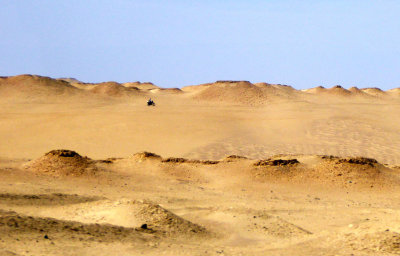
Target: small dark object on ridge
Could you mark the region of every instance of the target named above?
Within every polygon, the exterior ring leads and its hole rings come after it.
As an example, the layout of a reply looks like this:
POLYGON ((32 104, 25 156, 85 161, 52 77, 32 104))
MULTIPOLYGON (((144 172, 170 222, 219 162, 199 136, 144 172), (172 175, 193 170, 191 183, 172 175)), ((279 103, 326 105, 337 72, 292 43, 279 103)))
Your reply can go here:
POLYGON ((148 229, 148 228, 147 224, 142 224, 141 227, 143 229, 148 229))
POLYGON ((80 156, 77 152, 70 150, 61 149, 57 150, 53 150, 45 154, 46 156, 49 155, 64 157, 76 157, 74 156, 80 157, 80 156))
POLYGON ((44 235, 44 239, 49 239, 48 235, 46 235, 48 234, 44 235))
POLYGON ((274 159, 276 160, 270 159, 266 159, 268 160, 260 160, 258 161, 253 165, 258 166, 279 166, 294 165, 299 163, 300 162, 296 159, 290 159, 286 160, 282 159, 274 159))
POLYGON ((371 158, 359 157, 355 157, 353 158, 346 158, 337 160, 337 163, 346 163, 362 165, 368 165, 373 167, 374 165, 378 163, 377 160, 371 158))

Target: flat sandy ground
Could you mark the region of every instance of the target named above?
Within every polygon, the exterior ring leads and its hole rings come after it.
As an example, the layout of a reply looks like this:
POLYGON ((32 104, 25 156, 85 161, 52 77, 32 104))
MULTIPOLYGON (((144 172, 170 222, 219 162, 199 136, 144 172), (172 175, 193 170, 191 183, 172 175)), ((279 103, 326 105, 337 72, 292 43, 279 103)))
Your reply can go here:
POLYGON ((235 154, 255 158, 263 158, 277 154, 310 154, 372 157, 383 163, 400 164, 400 101, 373 101, 369 103, 345 101, 336 101, 325 103, 323 98, 318 102, 303 101, 274 103, 259 107, 215 104, 205 104, 165 97, 157 101, 158 105, 154 108, 145 107, 145 100, 119 101, 107 101, 48 103, 2 103, 0 111, 0 148, 1 156, 15 158, 36 158, 53 149, 63 148, 71 149, 95 159, 111 157, 126 157, 134 153, 145 150, 165 156, 184 157, 200 159, 219 159, 228 155, 235 154))
POLYGON ((89 100, 41 101, 0 100, 0 255, 299 255, 400 255, 400 100, 373 100, 369 101, 329 100, 322 97, 312 100, 277 101, 258 106, 197 101, 183 97, 165 95, 156 99, 157 107, 146 107, 144 99, 128 100, 93 99, 89 100), (44 154, 55 149, 73 150, 90 159, 77 155, 44 154), (239 155, 247 158, 230 158, 217 162, 192 160, 220 160, 229 155, 239 155), (143 151, 153 152, 161 157, 144 154, 134 154, 143 151), (356 157, 374 158, 379 162, 363 159, 357 162, 356 157), (297 162, 283 161, 296 158, 297 162))

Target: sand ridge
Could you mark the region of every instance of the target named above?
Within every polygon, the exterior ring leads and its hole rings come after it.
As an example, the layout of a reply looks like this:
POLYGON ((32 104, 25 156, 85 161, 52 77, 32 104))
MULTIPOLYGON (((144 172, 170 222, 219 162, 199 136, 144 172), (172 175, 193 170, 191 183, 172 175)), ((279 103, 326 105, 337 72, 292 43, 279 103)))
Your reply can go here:
POLYGON ((355 96, 363 98, 397 98, 396 89, 392 89, 385 92, 378 88, 366 88, 360 89, 353 87, 348 90, 339 85, 334 86, 328 89, 321 86, 309 89, 301 90, 297 90, 287 85, 264 83, 252 83, 248 81, 238 81, 222 80, 211 83, 189 86, 183 86, 183 88, 164 88, 157 86, 150 82, 133 82, 119 83, 115 82, 89 83, 84 83, 74 78, 63 78, 55 79, 48 77, 33 75, 20 75, 0 78, 0 91, 2 96, 11 97, 22 96, 32 98, 61 95, 65 97, 80 95, 85 95, 90 92, 95 95, 114 97, 122 97, 142 95, 148 97, 147 93, 166 95, 180 95, 183 97, 188 97, 195 101, 216 102, 230 104, 237 104, 255 106, 265 105, 272 101, 293 100, 306 99, 313 95, 330 96, 338 99, 349 96, 355 96))
MULTIPOLYGON (((393 188, 400 180, 392 175, 398 171, 397 169, 386 166, 371 158, 359 157, 342 157, 327 155, 301 155, 297 156, 293 155, 277 155, 267 159, 250 159, 240 156, 228 156, 219 161, 209 160, 200 160, 171 157, 164 158, 157 154, 145 151, 136 153, 127 158, 111 158, 95 161, 87 157, 83 157, 73 150, 52 150, 41 157, 23 165, 26 170, 39 174, 43 174, 55 176, 90 176, 101 175, 102 171, 113 171, 114 165, 118 168, 123 168, 128 171, 133 168, 146 168, 150 166, 160 174, 189 180, 194 179, 205 182, 211 182, 210 177, 213 173, 227 169, 236 170, 235 175, 249 178, 260 182, 275 181, 284 181, 295 184, 300 184, 305 181, 329 186, 344 187, 370 188, 379 187, 393 188)), ((219 177, 224 180, 228 177, 219 177)))

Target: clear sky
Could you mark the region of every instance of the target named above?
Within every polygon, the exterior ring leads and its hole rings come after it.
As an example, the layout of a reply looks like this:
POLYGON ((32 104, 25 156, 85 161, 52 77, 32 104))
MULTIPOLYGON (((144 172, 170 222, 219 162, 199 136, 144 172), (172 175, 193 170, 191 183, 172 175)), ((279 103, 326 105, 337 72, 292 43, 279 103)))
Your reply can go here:
POLYGON ((299 89, 321 85, 328 87, 339 84, 347 88, 352 86, 390 88, 400 87, 400 1, 396 0, 314 0, 263 0, 199 0, 195 1, 183 0, 66 0, 62 1, 46 0, 0 0, 0 77, 27 73, 55 77, 73 77, 85 82, 115 81, 119 82, 138 81, 150 81, 162 87, 178 87, 222 80, 248 80, 252 82, 265 82, 287 84, 299 89))

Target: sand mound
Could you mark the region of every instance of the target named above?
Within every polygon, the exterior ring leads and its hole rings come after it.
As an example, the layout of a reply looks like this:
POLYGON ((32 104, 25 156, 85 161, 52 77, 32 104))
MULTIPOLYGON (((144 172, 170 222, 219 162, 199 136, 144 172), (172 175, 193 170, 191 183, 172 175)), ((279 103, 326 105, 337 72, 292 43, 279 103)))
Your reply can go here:
POLYGON ((315 184, 350 187, 354 186, 368 188, 376 186, 389 188, 393 185, 398 185, 398 180, 392 177, 393 171, 378 162, 374 159, 360 157, 344 158, 333 156, 320 156, 307 163, 302 163, 295 159, 274 159, 260 160, 252 164, 254 169, 249 169, 252 176, 257 180, 264 181, 262 180, 277 181, 282 180, 297 183, 311 182, 315 184))
MULTIPOLYGON (((102 224, 107 223, 114 225, 143 229, 169 236, 180 236, 201 235, 207 233, 206 229, 180 217, 159 205, 148 201, 135 201, 124 199, 116 201, 102 201, 77 205, 70 208, 69 216, 74 216, 75 219, 86 223, 98 223, 102 224), (79 211, 79 215, 75 214, 79 211)), ((68 210, 63 212, 68 214, 68 210)))
POLYGON ((94 163, 91 159, 87 157, 83 157, 74 151, 61 149, 63 150, 53 150, 47 153, 43 156, 25 165, 25 168, 35 172, 49 174, 57 176, 72 176, 91 175, 96 173, 97 169, 94 163))
POLYGON ((117 97, 133 95, 139 91, 136 87, 128 87, 130 88, 125 87, 118 83, 114 82, 104 82, 106 83, 101 83, 97 85, 91 89, 89 91, 96 94, 107 96, 117 97))
POLYGON ((304 92, 317 95, 326 95, 343 97, 344 96, 348 96, 352 95, 352 92, 350 90, 346 90, 346 89, 339 85, 336 85, 331 88, 327 89, 325 87, 321 86, 316 87, 314 88, 303 90, 304 92))
POLYGON ((252 105, 254 106, 267 104, 271 100, 294 99, 297 95, 294 89, 288 86, 267 84, 268 83, 261 83, 253 84, 247 81, 217 81, 216 83, 199 85, 199 89, 193 88, 184 88, 184 90, 193 92, 193 98, 198 100, 213 101, 237 104, 252 105))
POLYGON ((165 209, 159 205, 148 202, 133 201, 135 202, 132 202, 134 214, 138 221, 142 221, 142 226, 146 223, 147 228, 161 231, 167 233, 177 234, 181 235, 200 234, 205 234, 206 232, 205 228, 184 219, 165 209))
POLYGON ((368 94, 364 92, 360 89, 356 87, 353 87, 349 88, 349 90, 352 94, 354 96, 369 96, 368 94))
POLYGON ((209 84, 205 89, 198 92, 194 97, 195 99, 209 101, 213 101, 233 103, 250 105, 254 105, 265 104, 267 100, 267 96, 265 92, 260 88, 254 85, 247 81, 218 81, 213 84, 209 84))
POLYGON ((325 181, 324 182, 332 181, 333 183, 346 184, 351 187, 356 184, 361 185, 372 186, 382 184, 389 182, 389 177, 384 174, 389 173, 389 169, 385 167, 374 159, 360 157, 348 158, 344 158, 332 156, 321 156, 322 161, 311 168, 311 169, 315 176, 324 177, 325 181))
POLYGON ((371 88, 366 88, 360 89, 367 94, 372 96, 381 97, 386 95, 386 93, 379 88, 373 87, 371 88))
POLYGON ((304 92, 314 94, 326 93, 327 89, 325 87, 321 86, 319 86, 312 88, 303 90, 304 92))
POLYGON ((327 92, 327 93, 331 95, 344 96, 350 96, 351 94, 351 92, 350 91, 345 89, 341 86, 339 85, 337 85, 333 87, 328 89, 327 92))
POLYGON ((78 94, 80 90, 72 86, 67 82, 62 80, 58 80, 47 77, 32 75, 18 75, 20 76, 5 77, 0 79, 0 95, 10 97, 14 96, 34 98, 39 97, 43 97, 55 95, 55 96, 59 95, 68 96, 78 94))

